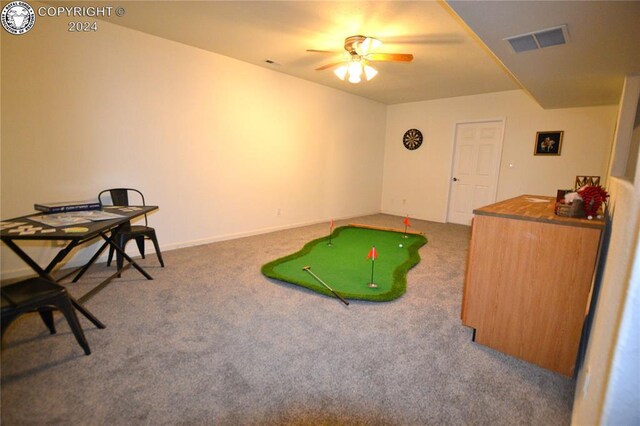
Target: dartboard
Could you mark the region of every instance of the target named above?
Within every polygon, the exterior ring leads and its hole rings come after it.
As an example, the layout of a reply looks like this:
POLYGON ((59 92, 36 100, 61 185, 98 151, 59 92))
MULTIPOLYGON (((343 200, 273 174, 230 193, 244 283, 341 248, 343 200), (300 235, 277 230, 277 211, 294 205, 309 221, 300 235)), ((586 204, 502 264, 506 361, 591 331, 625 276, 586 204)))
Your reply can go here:
POLYGON ((414 129, 410 129, 405 132, 403 139, 403 143, 406 148, 410 150, 414 150, 420 147, 423 141, 423 136, 420 130, 414 129))

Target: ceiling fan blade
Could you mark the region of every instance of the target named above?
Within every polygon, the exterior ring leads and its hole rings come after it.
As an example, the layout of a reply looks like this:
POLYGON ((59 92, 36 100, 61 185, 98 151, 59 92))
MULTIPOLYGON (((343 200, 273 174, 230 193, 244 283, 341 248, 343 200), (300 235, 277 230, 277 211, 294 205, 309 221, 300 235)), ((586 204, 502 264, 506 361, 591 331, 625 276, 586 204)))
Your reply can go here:
POLYGON ((402 44, 406 45, 425 44, 459 44, 464 42, 463 35, 452 33, 440 33, 438 34, 431 34, 395 36, 391 36, 385 37, 385 44, 402 44))
POLYGON ((387 53, 371 53, 366 56, 366 60, 375 61, 392 61, 409 62, 413 60, 413 54, 387 53))
POLYGON ((308 49, 305 51, 313 53, 335 54, 343 53, 344 52, 336 51, 317 50, 315 49, 308 49))
POLYGON ((325 70, 330 68, 335 67, 344 63, 344 61, 339 61, 341 62, 332 63, 324 65, 315 69, 317 71, 325 70))

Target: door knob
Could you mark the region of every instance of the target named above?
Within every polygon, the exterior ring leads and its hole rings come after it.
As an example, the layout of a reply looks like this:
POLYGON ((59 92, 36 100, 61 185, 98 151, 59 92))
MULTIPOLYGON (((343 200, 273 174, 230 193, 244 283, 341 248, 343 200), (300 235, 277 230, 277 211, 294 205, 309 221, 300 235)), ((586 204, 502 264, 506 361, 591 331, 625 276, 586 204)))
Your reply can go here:
POLYGON ((459 178, 454 177, 453 180, 454 182, 459 180, 457 179, 459 178))

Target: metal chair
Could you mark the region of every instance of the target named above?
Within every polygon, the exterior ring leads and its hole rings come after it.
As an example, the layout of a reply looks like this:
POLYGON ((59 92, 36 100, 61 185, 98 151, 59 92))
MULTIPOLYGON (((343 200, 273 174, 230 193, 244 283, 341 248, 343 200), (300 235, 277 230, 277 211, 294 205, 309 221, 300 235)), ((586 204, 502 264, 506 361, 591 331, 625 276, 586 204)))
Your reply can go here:
POLYGON ((79 322, 73 305, 69 295, 64 287, 44 278, 38 277, 11 284, 0 288, 1 302, 1 333, 3 337, 10 323, 18 316, 24 313, 37 311, 52 335, 56 333, 55 325, 53 319, 53 309, 58 309, 63 313, 76 339, 87 356, 91 353, 88 343, 79 322))
MULTIPOLYGON (((142 258, 145 258, 145 239, 151 240, 154 246, 159 262, 163 268, 164 264, 156 235, 154 228, 148 226, 147 216, 145 213, 144 217, 145 225, 132 225, 129 221, 114 230, 111 237, 120 248, 124 250, 127 243, 131 240, 135 240, 142 258)), ((129 193, 135 193, 140 198, 142 206, 146 206, 144 196, 139 190, 130 188, 114 188, 101 191, 98 197, 102 205, 108 205, 103 201, 108 193, 111 199, 111 205, 118 206, 130 206, 129 197, 129 193)), ((117 252, 116 257, 118 270, 121 270, 123 266, 123 256, 117 252)), ((109 267, 113 258, 114 248, 110 246, 107 264, 109 267)))

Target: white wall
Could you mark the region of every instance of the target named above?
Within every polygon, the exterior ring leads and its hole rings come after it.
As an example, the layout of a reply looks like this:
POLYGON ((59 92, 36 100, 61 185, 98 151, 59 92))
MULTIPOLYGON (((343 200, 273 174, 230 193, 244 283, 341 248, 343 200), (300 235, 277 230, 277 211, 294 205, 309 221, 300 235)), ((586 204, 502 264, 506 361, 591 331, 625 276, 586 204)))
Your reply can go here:
MULTIPOLYGON (((65 19, 40 18, 28 34, 13 37, 2 30, 1 215, 3 219, 31 213, 35 202, 88 199, 107 187, 130 186, 142 189, 149 203, 159 205, 161 210, 150 217, 150 225, 156 228, 162 248, 166 249, 327 220, 378 212, 380 205, 386 109, 384 105, 202 50, 102 22, 97 33, 68 33, 65 19)), ((4 277, 27 271, 26 266, 3 245, 2 252, 2 272, 4 277)), ((28 250, 42 263, 53 254, 39 245, 28 250)))
POLYGON ((527 193, 531 194, 555 196, 557 188, 573 188, 576 175, 606 175, 616 118, 617 106, 544 110, 520 90, 388 106, 382 201, 382 210, 387 213, 412 216, 417 218, 442 222, 446 220, 453 154, 454 125, 459 122, 506 118, 503 148, 497 195, 498 201, 527 193), (536 131, 565 130, 560 156, 548 157, 533 156, 536 131), (408 128, 419 128, 424 136, 424 144, 416 150, 408 151, 402 144, 402 136, 408 128))
POLYGON ((610 182, 611 196, 612 226, 609 249, 606 255, 606 262, 585 359, 577 379, 572 424, 577 425, 599 424, 616 425, 638 424, 640 420, 640 372, 639 365, 640 347, 638 340, 638 313, 640 309, 640 289, 638 271, 640 267, 640 239, 640 187, 621 179, 613 177, 610 182))
MULTIPOLYGON (((596 424, 615 425, 640 424, 640 344, 638 338, 638 322, 640 304, 640 174, 636 174, 634 181, 610 176, 609 189, 611 193, 610 208, 612 226, 608 252, 603 254, 606 258, 585 359, 578 375, 573 411, 572 423, 576 425, 596 424)), ((611 176, 624 176, 629 151, 636 108, 640 95, 640 77, 628 77, 625 82, 625 88, 621 102, 613 156, 621 161, 611 161, 611 176)), ((636 164, 640 163, 640 158, 636 158, 636 164)))

